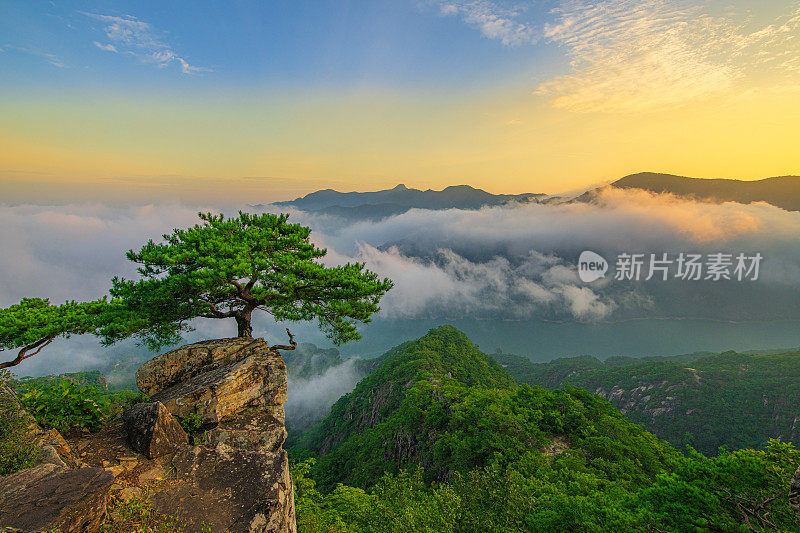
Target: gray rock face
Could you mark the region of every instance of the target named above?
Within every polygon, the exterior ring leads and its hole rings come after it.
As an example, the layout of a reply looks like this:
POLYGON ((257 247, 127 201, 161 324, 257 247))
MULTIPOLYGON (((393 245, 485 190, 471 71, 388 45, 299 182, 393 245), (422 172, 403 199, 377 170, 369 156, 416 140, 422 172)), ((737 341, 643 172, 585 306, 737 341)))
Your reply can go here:
POLYGON ((214 424, 233 417, 243 410, 255 407, 283 406, 286 400, 286 366, 278 353, 268 351, 267 344, 257 340, 264 351, 249 356, 242 360, 197 374, 183 382, 175 384, 152 395, 153 400, 162 402, 174 416, 184 417, 194 413, 199 413, 207 424, 214 424))
POLYGON ((164 513, 179 516, 188 523, 189 530, 200 530, 205 523, 214 532, 282 533, 287 532, 296 533, 293 489, 289 471, 287 455, 284 450, 274 453, 245 451, 222 444, 215 448, 203 446, 187 447, 181 450, 173 460, 177 482, 173 483, 168 490, 158 492, 151 500, 155 507, 164 513))
POLYGON ((44 463, 0 479, 0 527, 16 528, 25 531, 44 531, 57 530, 63 533, 80 532, 92 533, 100 531, 106 511, 107 496, 114 479, 111 473, 101 468, 85 467, 74 469, 51 463, 44 463))
POLYGON ((159 402, 152 403, 142 403, 125 412, 122 416, 129 443, 132 449, 143 454, 149 459, 153 459, 174 453, 180 447, 188 444, 188 438, 184 430, 164 405, 159 402))
POLYGON ((103 469, 88 467, 75 456, 70 446, 56 429, 42 429, 29 414, 22 409, 12 391, 0 388, 0 394, 11 400, 12 404, 27 425, 31 442, 40 449, 36 465, 7 476, 0 478, 0 530, 19 531, 59 531, 63 533, 100 531, 106 512, 106 501, 114 477, 103 469))
POLYGON ((203 341, 184 346, 158 356, 142 365, 136 374, 137 384, 140 390, 151 397, 155 394, 174 385, 185 381, 194 376, 235 362, 255 353, 261 353, 267 349, 266 343, 261 339, 234 338, 203 341))
POLYGON ((287 436, 283 420, 267 412, 254 411, 242 413, 234 419, 225 421, 204 434, 203 445, 210 448, 219 448, 223 446, 243 451, 266 453, 276 453, 280 452, 287 436))
POLYGON ((192 531, 208 527, 215 533, 296 533, 293 490, 286 453, 282 448, 286 437, 284 408, 287 382, 286 367, 282 357, 261 339, 224 339, 192 344, 162 355, 145 364, 137 373, 138 386, 174 416, 200 415, 204 423, 202 444, 195 446, 183 445, 172 458, 169 484, 150 495, 150 501, 158 512, 185 520, 192 531))

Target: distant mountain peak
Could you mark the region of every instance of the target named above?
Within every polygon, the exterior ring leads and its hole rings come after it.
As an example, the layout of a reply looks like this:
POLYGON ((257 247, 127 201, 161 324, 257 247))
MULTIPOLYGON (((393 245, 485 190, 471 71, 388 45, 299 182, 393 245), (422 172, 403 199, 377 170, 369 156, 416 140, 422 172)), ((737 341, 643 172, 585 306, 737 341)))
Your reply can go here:
POLYGON ((492 194, 465 184, 449 186, 440 191, 430 189, 422 190, 407 187, 401 183, 391 189, 368 192, 340 192, 329 189, 316 191, 291 201, 279 202, 274 205, 289 205, 305 211, 332 215, 347 219, 370 219, 375 220, 403 213, 411 209, 479 209, 483 207, 504 205, 510 202, 534 202, 547 195, 530 193, 518 194, 492 194))
POLYGON ((694 178, 661 173, 643 172, 629 175, 611 183, 612 187, 624 189, 639 189, 657 193, 668 193, 680 196, 715 202, 734 202, 746 204, 754 202, 765 202, 787 210, 800 211, 800 176, 783 176, 751 181, 728 179, 708 179, 694 178))

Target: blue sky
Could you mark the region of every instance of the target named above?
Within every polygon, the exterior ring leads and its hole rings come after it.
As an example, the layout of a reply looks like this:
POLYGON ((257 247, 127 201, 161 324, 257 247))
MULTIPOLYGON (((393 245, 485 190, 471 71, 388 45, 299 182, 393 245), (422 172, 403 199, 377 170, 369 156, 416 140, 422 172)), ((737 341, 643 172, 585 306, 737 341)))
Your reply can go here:
MULTIPOLYGON (((443 15, 439 5, 395 0, 391 1, 198 3, 194 2, 15 2, 7 4, 0 22, 2 79, 7 87, 47 81, 152 84, 167 84, 184 74, 180 60, 186 61, 193 84, 233 83, 238 84, 391 84, 486 84, 501 78, 536 78, 538 68, 552 64, 544 54, 523 46, 505 46, 501 41, 489 39, 456 17, 443 15), (146 55, 165 51, 180 59, 165 62, 147 60, 146 55), (127 25, 128 37, 113 33, 115 23, 127 25), (145 30, 137 34, 134 24, 147 25, 145 30)), ((547 14, 546 2, 532 11, 544 18, 547 14)))

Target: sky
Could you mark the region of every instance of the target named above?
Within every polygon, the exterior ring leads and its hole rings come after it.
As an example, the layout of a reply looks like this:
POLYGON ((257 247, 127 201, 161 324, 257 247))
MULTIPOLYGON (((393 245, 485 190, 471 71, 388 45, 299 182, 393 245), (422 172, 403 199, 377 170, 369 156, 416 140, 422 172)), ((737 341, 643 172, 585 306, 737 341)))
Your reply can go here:
POLYGON ((0 201, 9 203, 140 202, 169 201, 259 203, 292 198, 319 189, 374 190, 397 185, 438 189, 463 182, 495 193, 564 192, 645 170, 699 177, 751 179, 800 173, 797 126, 800 121, 800 2, 783 0, 686 2, 682 0, 607 1, 549 0, 525 2, 426 0, 413 1, 157 2, 0 0, 0 201))

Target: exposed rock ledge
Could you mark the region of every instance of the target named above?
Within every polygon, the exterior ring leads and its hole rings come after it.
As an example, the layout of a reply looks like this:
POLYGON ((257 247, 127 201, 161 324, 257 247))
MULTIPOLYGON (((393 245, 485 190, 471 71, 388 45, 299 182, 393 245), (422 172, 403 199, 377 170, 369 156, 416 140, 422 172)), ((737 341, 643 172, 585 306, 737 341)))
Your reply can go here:
POLYGON ((222 339, 196 343, 165 353, 144 364, 137 373, 138 386, 156 401, 152 404, 140 404, 97 434, 89 435, 70 446, 55 432, 41 432, 40 442, 47 462, 0 480, 0 529, 7 527, 14 531, 59 530, 63 532, 100 532, 110 494, 121 500, 145 494, 157 513, 178 517, 191 532, 209 528, 214 533, 296 533, 293 489, 286 452, 282 447, 286 437, 284 409, 286 398, 286 368, 281 355, 261 339, 222 339), (191 445, 174 418, 198 413, 204 422, 199 443, 191 445))
POLYGON ((295 532, 294 498, 286 451, 281 449, 286 437, 284 407, 287 383, 286 367, 280 353, 271 350, 262 339, 229 339, 192 344, 159 356, 142 366, 137 375, 138 386, 164 405, 175 417, 198 413, 204 421, 202 442, 196 446, 182 446, 171 460, 173 484, 151 495, 151 501, 156 509, 166 514, 179 516, 199 531, 205 523, 215 532, 295 532))

